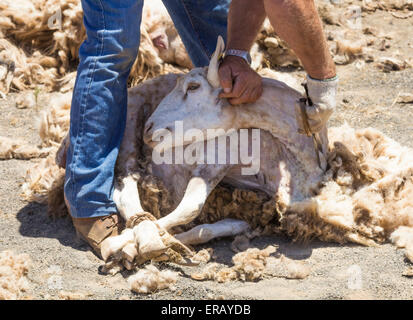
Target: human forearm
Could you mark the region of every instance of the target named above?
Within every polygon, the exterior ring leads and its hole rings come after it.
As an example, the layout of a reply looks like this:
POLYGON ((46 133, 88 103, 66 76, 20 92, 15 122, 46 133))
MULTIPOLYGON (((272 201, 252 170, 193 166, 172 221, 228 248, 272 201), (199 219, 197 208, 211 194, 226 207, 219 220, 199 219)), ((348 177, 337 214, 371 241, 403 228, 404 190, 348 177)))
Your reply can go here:
MULTIPOLYGON (((223 91, 220 95, 220 98, 227 98, 231 104, 237 104, 248 103, 256 101, 262 93, 262 82, 261 78, 248 64, 243 58, 229 55, 225 57, 223 61, 220 65, 219 72, 220 81, 223 91)), ((228 16, 228 26, 227 49, 234 49, 238 50, 249 51, 253 44, 265 18, 265 13, 263 0, 232 0, 228 16)))
POLYGON ((304 68, 311 77, 317 79, 325 79, 333 77, 336 75, 335 65, 330 54, 324 35, 321 22, 314 1, 310 0, 263 0, 266 12, 275 31, 294 51, 302 63, 304 68))
POLYGON ((249 51, 254 42, 259 31, 266 16, 264 6, 263 0, 232 0, 228 16, 228 31, 227 48, 249 51))

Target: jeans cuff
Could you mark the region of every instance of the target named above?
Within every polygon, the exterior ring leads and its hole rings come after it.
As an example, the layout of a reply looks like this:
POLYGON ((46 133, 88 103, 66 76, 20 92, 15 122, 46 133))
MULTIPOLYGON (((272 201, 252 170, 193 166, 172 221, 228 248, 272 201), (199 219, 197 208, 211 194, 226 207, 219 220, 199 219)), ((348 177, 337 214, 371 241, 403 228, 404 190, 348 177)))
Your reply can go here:
POLYGON ((85 218, 102 217, 110 215, 118 212, 116 208, 117 207, 98 207, 94 209, 91 207, 83 207, 77 208, 71 207, 69 210, 70 216, 74 218, 85 218))

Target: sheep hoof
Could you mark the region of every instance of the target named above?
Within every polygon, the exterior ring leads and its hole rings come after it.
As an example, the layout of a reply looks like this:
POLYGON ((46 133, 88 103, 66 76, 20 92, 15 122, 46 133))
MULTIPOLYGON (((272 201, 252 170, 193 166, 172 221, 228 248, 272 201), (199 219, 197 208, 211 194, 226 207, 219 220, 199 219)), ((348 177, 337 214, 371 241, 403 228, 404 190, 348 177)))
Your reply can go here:
POLYGON ((162 237, 162 239, 167 247, 171 249, 185 257, 192 257, 194 254, 192 250, 167 232, 165 232, 162 237))
POLYGON ((145 220, 138 224, 134 229, 135 240, 138 245, 138 251, 140 256, 145 259, 148 260, 152 259, 166 252, 167 248, 161 238, 159 234, 158 227, 153 221, 145 220))
POLYGON ((193 259, 184 257, 179 253, 175 251, 171 248, 170 247, 167 251, 160 256, 155 258, 156 259, 152 259, 153 262, 168 262, 176 264, 183 266, 197 266, 201 263, 199 261, 191 260, 193 259))
POLYGON ((122 257, 122 249, 129 243, 133 242, 133 231, 129 229, 125 229, 121 234, 117 236, 113 236, 109 237, 102 242, 100 246, 101 255, 104 261, 115 260, 119 261, 122 257))
POLYGON ((193 256, 192 250, 186 246, 181 242, 167 232, 167 231, 160 227, 153 221, 145 220, 135 227, 134 230, 136 243, 138 244, 138 248, 139 254, 143 258, 148 260, 153 259, 165 253, 168 249, 172 249, 179 254, 190 257, 193 256))
POLYGON ((149 244, 145 246, 139 246, 139 253, 142 258, 146 260, 150 260, 159 256, 166 252, 166 251, 168 248, 164 245, 157 246, 157 244, 149 244))
POLYGON ((121 254, 120 250, 122 249, 122 245, 120 245, 115 237, 109 237, 109 238, 103 241, 100 247, 101 249, 101 255, 103 260, 105 261, 114 260, 118 261, 121 258, 121 254))
POLYGON ((172 261, 175 263, 179 265, 186 266, 199 266, 201 262, 193 260, 190 258, 180 257, 182 258, 176 261, 172 261))
POLYGON ((123 259, 131 263, 133 263, 136 257, 138 256, 138 252, 135 244, 133 243, 128 243, 122 250, 122 255, 123 259))

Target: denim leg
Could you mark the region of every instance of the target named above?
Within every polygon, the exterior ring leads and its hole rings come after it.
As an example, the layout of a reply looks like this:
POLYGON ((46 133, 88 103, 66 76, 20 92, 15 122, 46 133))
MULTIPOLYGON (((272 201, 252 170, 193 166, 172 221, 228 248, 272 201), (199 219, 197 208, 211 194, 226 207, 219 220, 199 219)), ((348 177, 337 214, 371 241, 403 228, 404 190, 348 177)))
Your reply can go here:
POLYGON ((197 67, 202 67, 208 65, 211 56, 215 49, 218 35, 222 36, 226 43, 227 27, 227 18, 229 7, 231 0, 163 0, 164 4, 168 11, 179 33, 193 63, 197 67))
POLYGON ((87 38, 80 47, 79 54, 79 63, 76 82, 73 94, 70 125, 70 144, 67 155, 66 176, 64 190, 72 217, 89 217, 104 216, 117 211, 112 197, 114 186, 114 169, 125 127, 127 106, 127 79, 138 52, 140 37, 140 28, 143 0, 82 0, 87 38))

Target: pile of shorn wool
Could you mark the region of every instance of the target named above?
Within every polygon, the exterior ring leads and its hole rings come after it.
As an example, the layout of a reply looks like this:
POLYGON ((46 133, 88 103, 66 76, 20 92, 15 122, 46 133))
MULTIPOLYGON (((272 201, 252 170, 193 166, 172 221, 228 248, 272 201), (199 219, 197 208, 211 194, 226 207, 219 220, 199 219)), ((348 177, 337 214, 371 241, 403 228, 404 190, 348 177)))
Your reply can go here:
POLYGON ((248 281, 257 281, 266 277, 281 277, 291 279, 303 279, 310 275, 310 269, 307 265, 300 261, 296 261, 289 259, 282 255, 276 256, 270 256, 276 252, 276 247, 270 245, 264 249, 250 248, 233 256, 232 261, 234 265, 231 267, 222 267, 217 263, 212 263, 205 266, 201 272, 191 274, 191 278, 198 281, 213 280, 221 283, 235 280, 248 281))
POLYGON ((174 285, 177 281, 178 277, 178 273, 169 270, 165 270, 161 271, 153 265, 147 265, 144 269, 140 269, 137 273, 133 275, 128 278, 128 282, 131 290, 137 293, 143 293, 145 294, 155 292, 159 290, 168 289, 174 290, 174 285))
MULTIPOLYGON (((40 86, 47 91, 57 91, 75 77, 71 73, 75 71, 78 63, 78 51, 81 44, 86 37, 86 33, 83 24, 83 14, 80 0, 0 0, 0 93, 7 94, 11 89, 18 90, 23 90, 40 86)), ((141 43, 138 57, 132 69, 129 81, 134 84, 151 77, 168 72, 178 72, 184 70, 192 65, 180 39, 166 10, 160 0, 145 1, 141 30, 141 43), (172 44, 165 49, 154 46, 153 38, 165 35, 165 40, 172 44)))
POLYGON ((0 300, 15 300, 23 297, 22 294, 23 292, 27 291, 29 285, 26 276, 28 272, 30 263, 30 259, 28 255, 24 254, 17 255, 10 251, 2 251, 0 254, 0 300))

